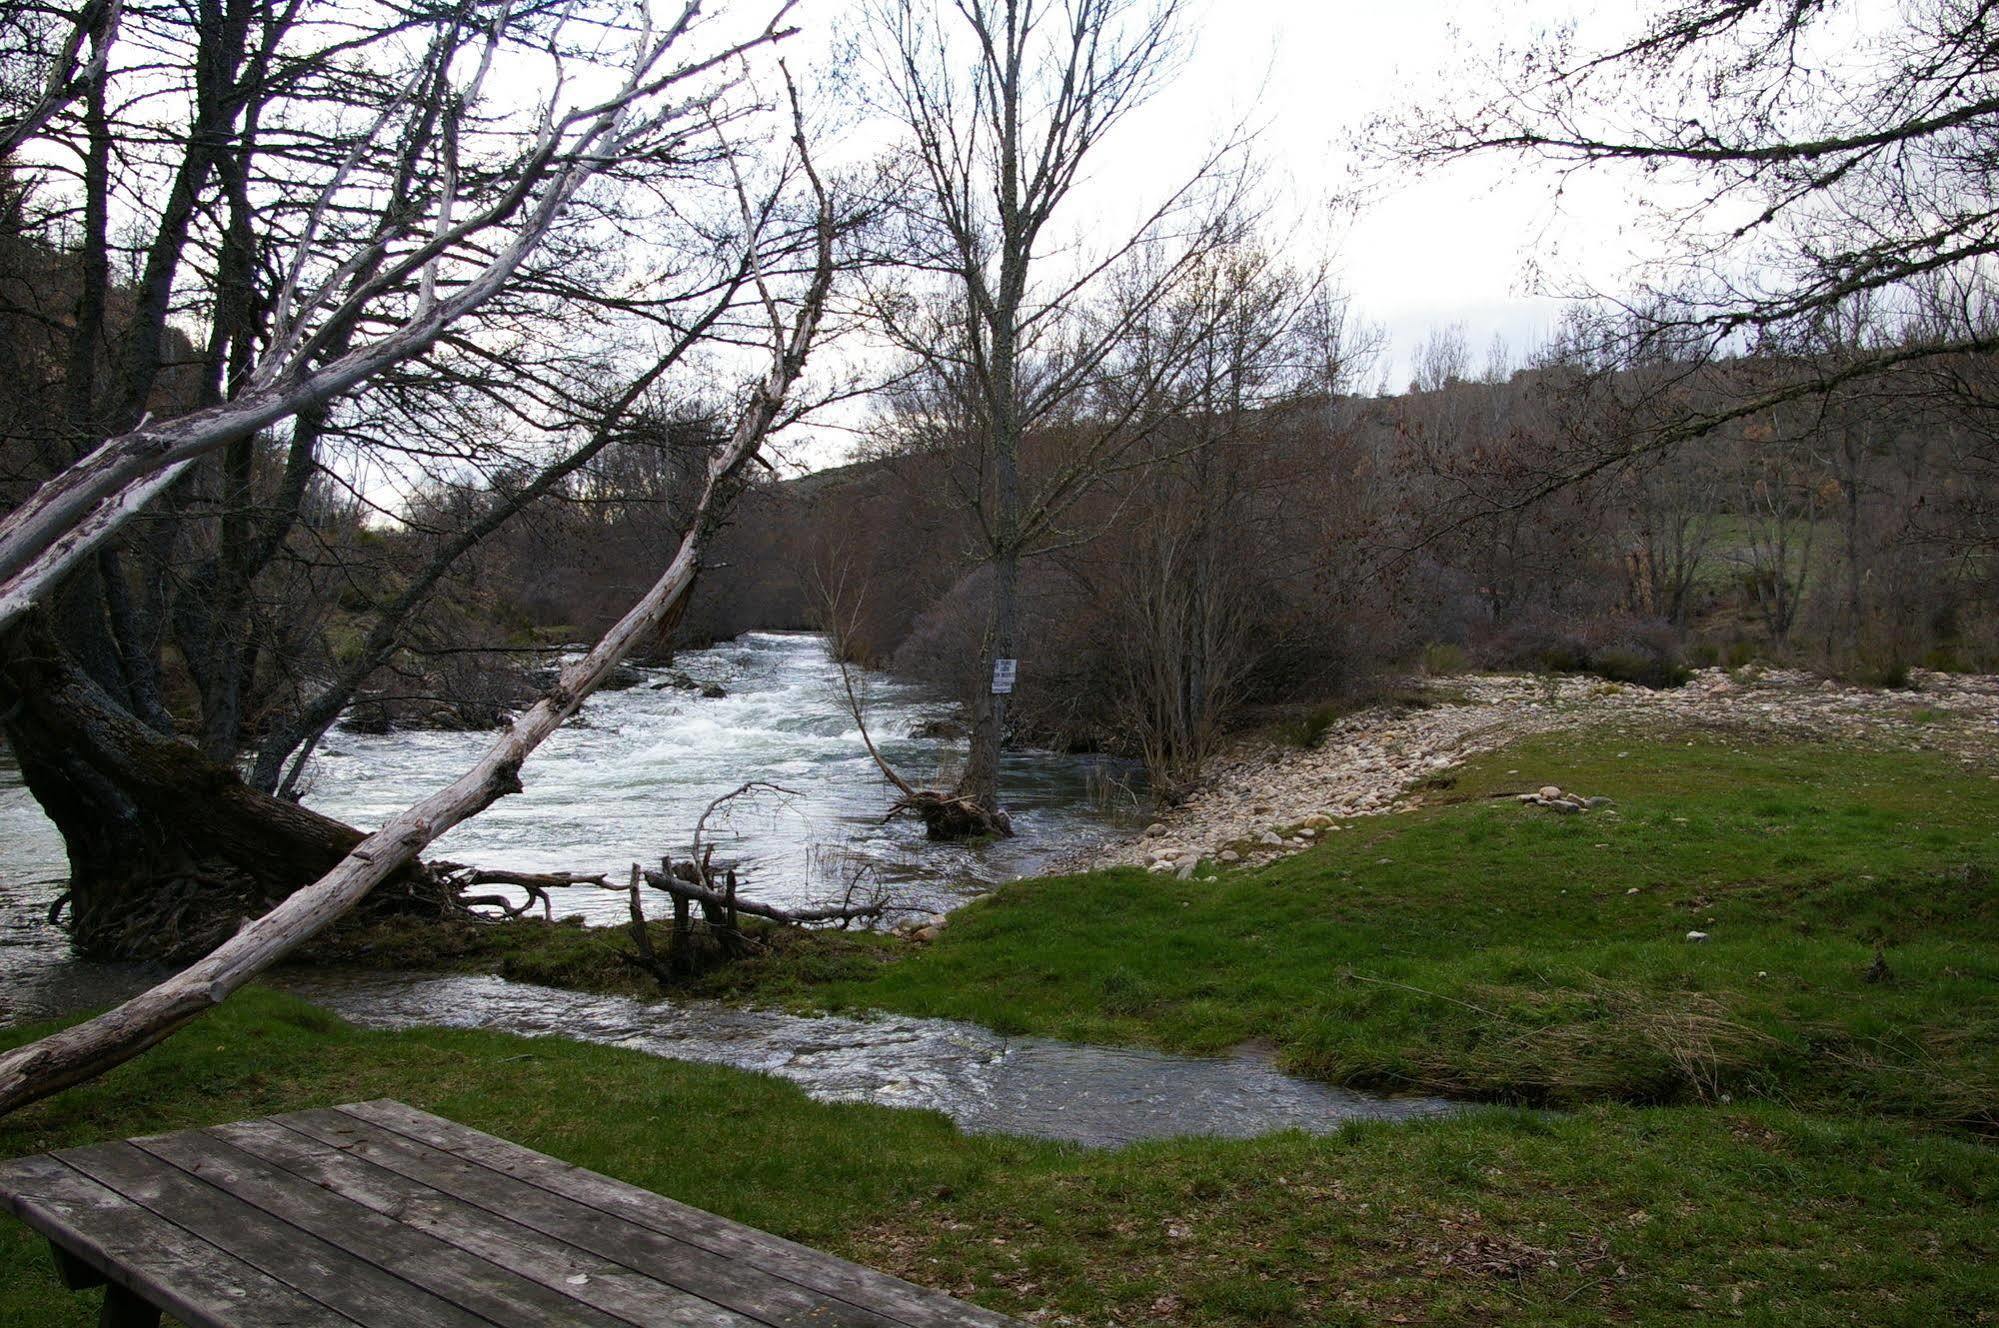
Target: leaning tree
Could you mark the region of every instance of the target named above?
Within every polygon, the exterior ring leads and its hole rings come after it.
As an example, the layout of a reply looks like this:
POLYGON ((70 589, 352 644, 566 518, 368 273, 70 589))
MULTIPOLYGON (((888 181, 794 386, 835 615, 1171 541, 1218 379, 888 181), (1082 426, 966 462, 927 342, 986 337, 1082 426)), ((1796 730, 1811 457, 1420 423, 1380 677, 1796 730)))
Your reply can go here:
MULTIPOLYGON (((795 390, 821 329, 836 269, 835 249, 843 221, 807 153, 802 114, 792 97, 792 172, 805 186, 811 202, 805 229, 811 238, 807 260, 776 271, 759 265, 750 278, 762 323, 763 369, 732 406, 730 427, 711 449, 699 492, 686 517, 683 531, 659 577, 585 655, 566 666, 536 704, 513 721, 464 774, 342 850, 318 876, 243 925, 211 953, 152 989, 103 1014, 0 1057, 0 1113, 34 1101, 132 1058, 221 1001, 252 977, 315 935, 410 865, 425 847, 458 823, 520 788, 521 765, 571 715, 635 645, 658 632, 680 612, 720 522, 769 436, 789 419, 795 390)), ((642 32, 636 69, 606 113, 614 126, 623 119, 661 53, 650 30, 642 32)), ((621 141, 615 136, 596 145, 591 158, 602 169, 621 141)), ((749 192, 737 192, 748 212, 749 192)))
MULTIPOLYGON (((195 950, 341 860, 362 834, 265 793, 277 783, 265 761, 248 787, 236 775, 246 691, 265 649, 252 610, 271 569, 311 537, 311 494, 360 472, 456 463, 440 421, 496 420, 538 467, 444 543, 430 564, 377 604, 357 659, 307 690, 269 725, 272 753, 305 749, 356 686, 360 666, 383 659, 449 561, 627 432, 634 403, 695 346, 722 339, 740 347, 768 317, 766 275, 811 270, 815 210, 789 207, 797 174, 749 165, 738 121, 759 106, 745 61, 784 35, 782 3, 736 27, 705 20, 692 3, 655 25, 644 6, 498 3, 322 9, 264 0, 214 0, 183 10, 93 5, 15 47, 54 52, 52 69, 15 123, 23 229, 5 313, 16 360, 55 369, 12 390, 58 410, 16 409, 4 444, 12 509, 0 524, 0 677, 9 745, 70 849, 74 935, 87 950, 129 954, 195 950), (194 684, 197 742, 183 742, 160 691, 161 660, 168 651, 194 684), (685 237, 661 271, 607 274, 603 254, 669 249, 676 227, 685 237), (596 315, 573 303, 588 288, 596 315)), ((413 892, 427 884, 414 866, 395 873, 413 892)))

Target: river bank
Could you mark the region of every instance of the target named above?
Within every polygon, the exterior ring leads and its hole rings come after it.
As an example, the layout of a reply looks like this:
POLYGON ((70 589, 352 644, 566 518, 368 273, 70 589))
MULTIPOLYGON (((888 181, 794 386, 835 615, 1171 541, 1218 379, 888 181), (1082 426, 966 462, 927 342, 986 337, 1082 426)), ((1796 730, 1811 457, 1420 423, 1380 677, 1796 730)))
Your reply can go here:
MULTIPOLYGON (((1211 861, 1187 881, 1128 867, 1002 883, 927 944, 816 933, 716 981, 757 1006, 855 1020, 950 1020, 1013 1039, 1220 1055, 1244 1046, 1320 1083, 1562 1108, 1558 1114, 1501 1109, 1242 1140, 1176 1139, 1098 1151, 959 1129, 931 1112, 818 1102, 764 1076, 660 1057, 643 1040, 668 1034, 623 996, 630 1047, 587 1046, 559 1034, 606 1012, 517 989, 546 1038, 462 1029, 363 1030, 272 991, 252 991, 113 1076, 0 1122, 0 1154, 380 1095, 396 1098, 1044 1324, 1210 1328, 1376 1323, 1697 1325, 1721 1315, 1769 1325, 1977 1323, 1999 1296, 1999 890, 1999 783, 1979 739, 1983 702, 1939 699, 1868 740, 1828 727, 1779 733, 1690 713, 1655 724, 1563 721, 1450 766, 1400 815, 1349 816, 1312 846, 1230 871, 1211 861), (1611 798, 1613 806, 1569 814, 1499 796, 1538 779, 1611 798)), ((0 1249, 0 1320, 82 1322, 35 1250, 11 1227, 0 1249)), ((613 965, 616 931, 536 924, 487 934, 588 941, 613 965)), ((474 999, 446 985, 447 1022, 481 1023, 474 999)), ((927 1057, 919 1045, 909 1082, 872 1088, 914 1104, 927 1057)))
MULTIPOLYGON (((1753 668, 1701 670, 1682 688, 1654 690, 1578 675, 1478 675, 1410 680, 1390 700, 1335 719, 1307 750, 1269 737, 1247 737, 1214 763, 1186 802, 1159 815, 1144 832, 1108 840, 1068 855, 1063 865, 1076 871, 1119 865, 1176 866, 1233 852, 1226 865, 1265 862, 1301 851, 1322 835, 1346 830, 1345 821, 1417 808, 1447 784, 1453 766, 1523 738, 1559 731, 1655 733, 1684 728, 1735 732, 1758 741, 1813 741, 1844 748, 1942 753, 1972 768, 1999 768, 1999 677, 1913 671, 1907 689, 1849 687, 1802 671, 1753 668)), ((1521 792, 1547 785, 1557 771, 1519 769, 1521 792)))
MULTIPOLYGON (((1218 1057, 1246 1044, 1267 1047, 1285 1069, 1343 1087, 1570 1109, 1606 1101, 1697 1104, 1754 1097, 1992 1132, 1999 1115, 1999 768, 1952 738, 1920 752, 1686 722, 1644 733, 1617 726, 1546 731, 1454 765, 1402 814, 1349 817, 1315 843, 1233 868, 1210 858, 1186 878, 1125 867, 1008 882, 963 909, 929 942, 843 932, 784 933, 694 984, 693 994, 799 1012, 868 1013, 960 1021, 1000 1033, 1218 1057), (1548 781, 1609 800, 1587 813, 1521 802, 1518 790, 1548 781)), ((421 933, 361 938, 373 953, 326 956, 396 969, 429 968, 644 997, 619 931, 533 924, 459 927, 441 962, 428 963, 421 933)))
MULTIPOLYGON (((1977 1323, 1999 1296, 1999 1247, 1989 1215, 1999 1196, 1999 1156, 1981 1143, 1886 1122, 1809 1115, 1762 1102, 1693 1110, 1604 1106, 1565 1116, 1490 1111, 1407 1123, 1354 1123, 1335 1135, 1165 1141, 1105 1152, 957 1129, 936 1113, 811 1101, 792 1085, 764 1076, 576 1042, 464 1030, 361 1031, 292 998, 254 989, 111 1076, 0 1120, 0 1157, 381 1096, 398 1099, 589 1168, 1041 1324, 1067 1328, 1255 1328, 1400 1324, 1592 1328, 1608 1321, 1691 1328, 1725 1317, 1776 1328, 1977 1323)), ((15 1223, 0 1223, 0 1323, 88 1328, 96 1306, 62 1287, 39 1240, 15 1223)))
MULTIPOLYGON (((979 845, 935 845, 911 818, 883 821, 895 791, 878 775, 849 713, 838 669, 814 633, 752 632, 703 650, 683 651, 674 669, 632 669, 632 686, 597 696, 529 762, 521 794, 503 800, 438 842, 434 857, 523 872, 571 871, 623 879, 632 862, 687 856, 696 825, 716 799, 747 783, 758 789, 709 817, 703 839, 739 868, 746 896, 796 908, 880 890, 902 919, 950 908, 1004 880, 1044 871, 1059 855, 1114 831, 1099 793, 1127 778, 1129 762, 1043 751, 1009 752, 1001 770, 1021 836, 979 845), (683 674, 708 686, 679 686, 683 674)), ((0 1002, 0 1026, 119 1000, 164 975, 161 969, 79 962, 47 915, 65 888, 67 862, 61 838, 0 750, 0 1002)), ((491 738, 477 732, 330 733, 306 777, 306 805, 366 829, 454 777, 491 738)), ((507 961, 529 966, 522 979, 631 992, 633 974, 593 940, 577 943, 573 929, 537 935, 532 946, 442 928, 414 934, 340 938, 338 961, 496 971, 507 961)), ((865 687, 872 729, 883 749, 901 768, 926 779, 946 776, 963 749, 936 727, 953 712, 953 703, 909 681, 871 675, 865 687)), ((554 912, 613 927, 629 917, 624 893, 587 886, 554 892, 554 912)))

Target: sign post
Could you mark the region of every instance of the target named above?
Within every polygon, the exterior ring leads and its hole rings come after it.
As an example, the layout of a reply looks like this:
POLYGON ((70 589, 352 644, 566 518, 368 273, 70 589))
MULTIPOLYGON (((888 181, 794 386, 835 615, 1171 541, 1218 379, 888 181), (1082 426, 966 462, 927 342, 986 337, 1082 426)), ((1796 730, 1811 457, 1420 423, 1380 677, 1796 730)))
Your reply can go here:
POLYGON ((996 733, 996 746, 1003 749, 1005 741, 1005 719, 1007 699, 1014 690, 1017 668, 1017 660, 1012 658, 995 658, 991 683, 992 709, 996 733))

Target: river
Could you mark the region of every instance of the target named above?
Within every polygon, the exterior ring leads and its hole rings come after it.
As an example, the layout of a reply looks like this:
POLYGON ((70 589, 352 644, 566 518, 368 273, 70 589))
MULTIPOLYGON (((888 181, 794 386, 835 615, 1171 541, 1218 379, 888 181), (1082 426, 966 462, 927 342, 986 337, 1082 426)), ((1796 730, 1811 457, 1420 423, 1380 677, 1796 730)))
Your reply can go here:
MULTIPOLYGON (((729 644, 681 654, 679 669, 726 692, 715 698, 664 685, 665 671, 648 671, 644 685, 597 696, 523 768, 524 790, 443 837, 429 856, 515 870, 626 873, 630 863, 686 852, 696 820, 715 798, 751 780, 786 788, 741 801, 708 830, 718 854, 741 864, 744 894, 789 906, 828 898, 859 877, 911 910, 941 909, 1012 877, 1038 872, 1114 829, 1110 813, 1134 774, 1124 763, 1037 751, 1009 753, 1002 765, 1003 796, 1020 834, 984 847, 930 845, 917 822, 882 819, 893 793, 867 756, 821 638, 807 634, 751 633, 729 644)), ((811 1018, 697 1002, 645 1002, 556 991, 496 979, 289 971, 277 982, 361 1025, 483 1027, 573 1037, 781 1075, 821 1098, 943 1110, 967 1130, 998 1130, 1104 1145, 1179 1134, 1249 1135, 1287 1128, 1328 1131, 1353 1118, 1400 1118, 1448 1109, 1441 1101, 1379 1099, 1284 1075, 1254 1055, 1201 1059, 998 1035, 966 1024, 886 1016, 811 1018)), ((161 968, 77 962, 43 917, 66 869, 60 841, 9 765, 0 768, 0 1025, 111 1002, 158 979, 161 968)), ((306 804, 367 828, 455 776, 490 739, 490 734, 418 732, 367 735, 335 730, 308 770, 306 804)), ((921 724, 950 717, 951 707, 916 685, 871 675, 865 699, 870 731, 891 762, 923 782, 947 778, 962 744, 912 735, 921 724)), ((623 895, 580 887, 556 893, 556 910, 606 924, 625 920, 623 895)))

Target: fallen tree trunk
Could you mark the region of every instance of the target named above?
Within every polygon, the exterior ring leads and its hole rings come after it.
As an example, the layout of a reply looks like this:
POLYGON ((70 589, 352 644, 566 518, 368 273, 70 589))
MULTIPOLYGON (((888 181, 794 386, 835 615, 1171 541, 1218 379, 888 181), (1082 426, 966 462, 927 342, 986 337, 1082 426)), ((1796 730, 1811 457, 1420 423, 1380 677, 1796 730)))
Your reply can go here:
POLYGON ((0 1056, 0 1115, 89 1079, 139 1054, 222 1001, 245 983, 338 919, 449 829, 520 787, 519 772, 525 759, 582 705, 636 643, 656 634, 685 600, 723 511, 740 487, 742 473, 776 423, 813 343, 832 278, 834 223, 828 202, 808 159, 803 166, 819 198, 816 264, 808 289, 787 329, 778 323, 771 367, 749 396, 730 438, 710 462, 707 477, 676 555, 657 581, 585 656, 562 669, 554 686, 500 736, 461 777, 387 821, 314 883, 285 899, 188 969, 103 1014, 0 1056))

